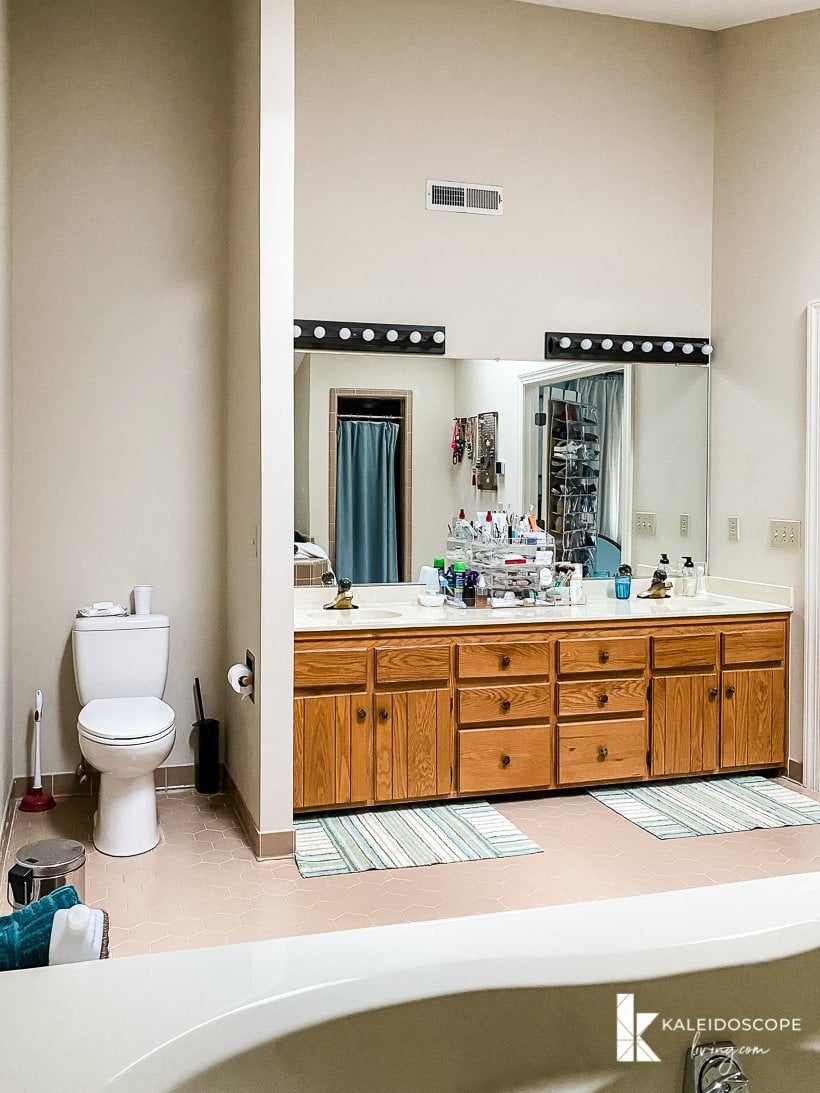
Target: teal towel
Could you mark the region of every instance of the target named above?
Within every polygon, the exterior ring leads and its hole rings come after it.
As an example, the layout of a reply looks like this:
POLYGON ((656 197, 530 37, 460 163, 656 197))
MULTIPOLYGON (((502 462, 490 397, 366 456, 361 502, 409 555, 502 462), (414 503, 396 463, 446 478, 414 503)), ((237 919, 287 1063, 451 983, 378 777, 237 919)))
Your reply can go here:
POLYGON ((71 907, 81 902, 74 886, 63 886, 31 904, 4 917, 0 917, 0 971, 46 966, 49 962, 49 947, 54 915, 57 910, 71 907))

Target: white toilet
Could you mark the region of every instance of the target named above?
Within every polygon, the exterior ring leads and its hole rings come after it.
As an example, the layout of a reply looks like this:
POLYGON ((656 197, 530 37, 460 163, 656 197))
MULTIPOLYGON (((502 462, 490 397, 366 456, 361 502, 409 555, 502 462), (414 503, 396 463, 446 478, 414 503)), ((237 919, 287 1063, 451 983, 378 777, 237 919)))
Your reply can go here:
POLYGON ((76 618, 72 632, 73 659, 77 692, 83 707, 78 718, 79 745, 85 759, 100 772, 98 809, 95 815, 93 839, 96 849, 111 856, 133 856, 153 849, 159 840, 154 772, 170 754, 175 738, 175 717, 173 709, 161 700, 167 680, 170 621, 164 614, 121 617, 76 618))

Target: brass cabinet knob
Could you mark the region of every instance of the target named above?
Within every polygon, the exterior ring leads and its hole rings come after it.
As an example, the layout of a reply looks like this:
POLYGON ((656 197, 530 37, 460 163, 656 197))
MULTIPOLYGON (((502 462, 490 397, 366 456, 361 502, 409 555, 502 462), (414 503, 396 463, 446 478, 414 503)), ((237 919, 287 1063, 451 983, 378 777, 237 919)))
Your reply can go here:
POLYGON ((511 665, 511 660, 509 656, 506 655, 501 658, 501 665, 503 668, 507 668, 511 665))
POLYGON ((608 751, 607 747, 603 745, 599 747, 599 760, 602 761, 606 759, 608 755, 608 751))
POLYGON ((366 720, 367 714, 366 709, 359 707, 356 712, 357 719, 360 723, 366 720))
POLYGON ((510 755, 502 755, 501 762, 503 766, 508 766, 511 761, 510 755))
POLYGON ((508 699, 504 699, 501 703, 501 707, 504 712, 508 712, 511 708, 512 702, 508 699))
POLYGON ((378 717, 381 721, 385 721, 388 719, 389 715, 388 711, 382 707, 379 711, 378 717))
POLYGON ((719 691, 718 687, 714 687, 709 690, 709 695, 711 699, 715 699, 718 697, 719 691))
POLYGON ((608 651, 604 650, 600 652, 599 657, 601 663, 606 663, 609 661, 610 655, 608 651))
POLYGON ((608 701, 609 696, 605 693, 603 693, 598 696, 598 700, 601 705, 605 705, 608 701))
POLYGON ((731 698, 736 692, 736 687, 729 685, 726 690, 726 695, 731 698))

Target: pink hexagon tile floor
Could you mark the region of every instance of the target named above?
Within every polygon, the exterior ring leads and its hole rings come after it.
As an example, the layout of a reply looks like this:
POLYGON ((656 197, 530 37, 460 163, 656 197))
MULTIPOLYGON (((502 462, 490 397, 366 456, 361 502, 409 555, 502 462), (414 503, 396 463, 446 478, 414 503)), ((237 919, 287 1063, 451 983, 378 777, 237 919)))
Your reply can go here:
POLYGON ((189 788, 158 793, 162 841, 153 852, 134 858, 114 859, 95 852, 90 841, 94 798, 63 798, 55 811, 38 816, 15 813, 9 849, 56 834, 79 839, 89 848, 86 871, 86 900, 109 911, 112 957, 256 940, 291 935, 567 903, 819 870, 820 866, 820 825, 666 841, 656 839, 582 792, 493 803, 544 850, 541 855, 303 880, 292 859, 257 862, 247 845, 236 818, 223 796, 202 797, 189 788))

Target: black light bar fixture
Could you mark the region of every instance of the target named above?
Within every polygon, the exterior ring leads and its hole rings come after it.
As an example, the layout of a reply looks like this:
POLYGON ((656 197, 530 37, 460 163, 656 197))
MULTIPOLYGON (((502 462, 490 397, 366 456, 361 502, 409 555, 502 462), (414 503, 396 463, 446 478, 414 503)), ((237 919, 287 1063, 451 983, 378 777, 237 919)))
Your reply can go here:
POLYGON ((345 351, 407 354, 443 355, 445 351, 445 328, 441 326, 348 322, 341 322, 322 320, 297 319, 294 324, 294 348, 305 351, 345 351))
POLYGON ((545 337, 545 360, 583 360, 613 362, 637 362, 691 364, 703 365, 710 362, 714 347, 707 338, 687 338, 641 335, 627 335, 557 332, 546 332, 545 337))

